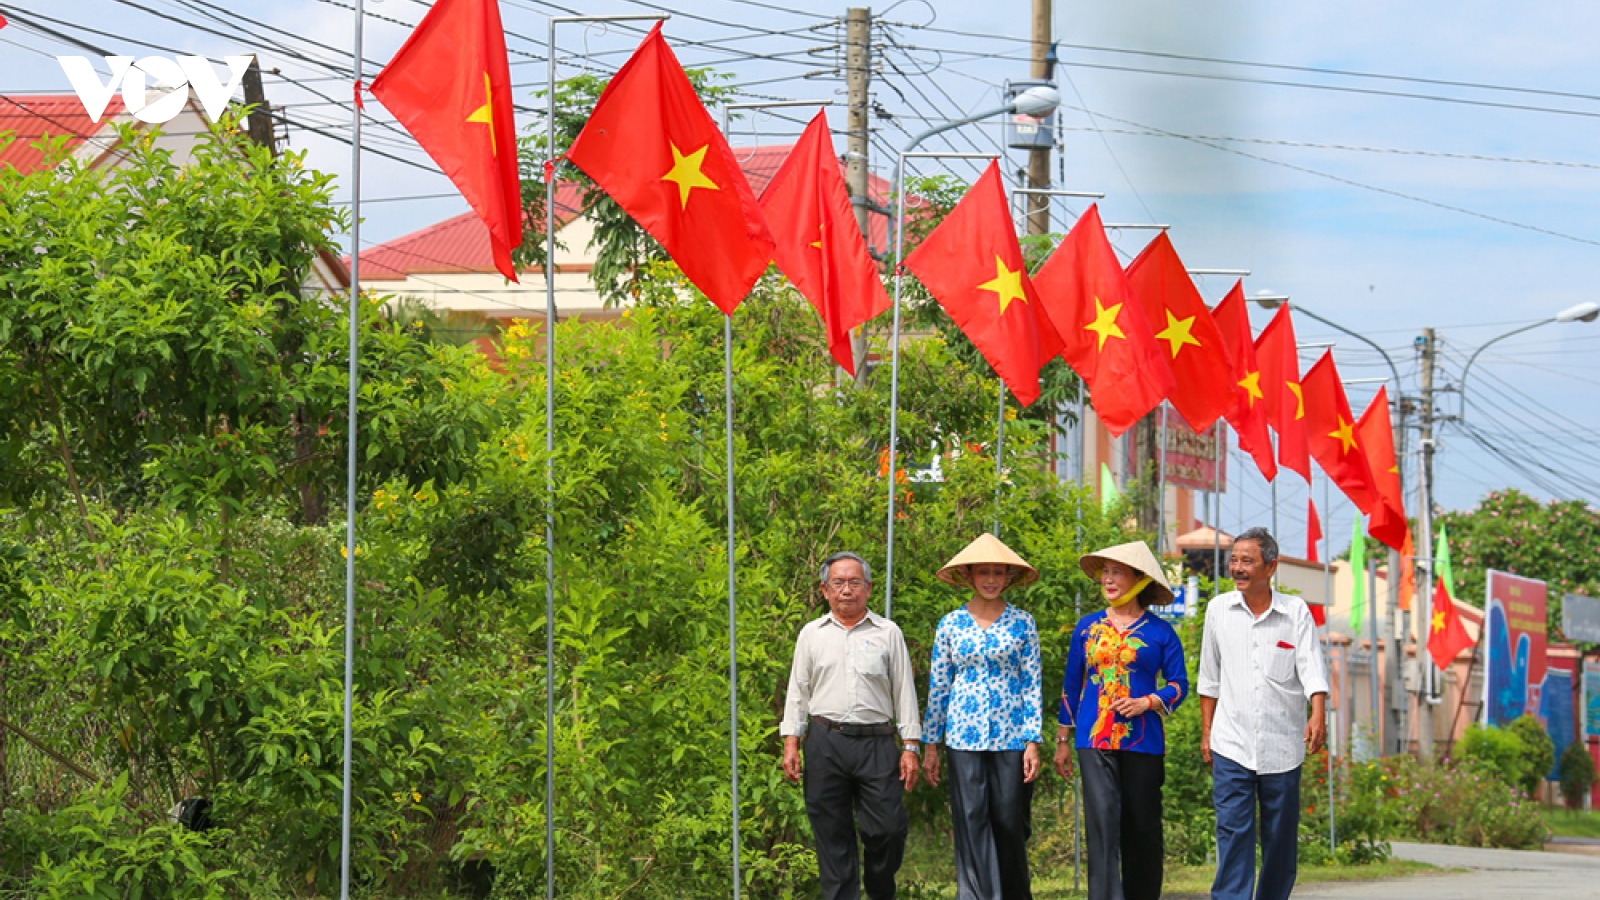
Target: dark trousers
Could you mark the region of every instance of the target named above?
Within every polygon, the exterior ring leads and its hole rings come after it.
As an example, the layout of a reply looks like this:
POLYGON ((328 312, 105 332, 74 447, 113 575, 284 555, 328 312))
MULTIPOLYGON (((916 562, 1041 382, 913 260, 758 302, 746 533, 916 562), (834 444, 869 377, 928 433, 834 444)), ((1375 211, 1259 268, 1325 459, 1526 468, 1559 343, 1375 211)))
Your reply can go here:
POLYGON ((896 735, 847 737, 832 729, 813 724, 805 738, 804 787, 807 811, 814 835, 823 900, 858 900, 863 885, 871 900, 894 900, 896 875, 902 861, 910 821, 903 800, 904 787, 899 778, 900 741, 896 735), (857 846, 858 825, 861 851, 857 846))
POLYGON ((1022 751, 965 751, 947 750, 949 791, 954 830, 958 891, 957 900, 1032 900, 1026 845, 1031 833, 1030 824, 1032 785, 1023 780, 1022 751))
POLYGON ((1164 839, 1162 820, 1162 787, 1164 783, 1164 755, 1115 750, 1077 749, 1081 772, 1087 844, 1088 900, 1159 900, 1163 883, 1164 839))
POLYGON ((1297 859, 1301 768, 1283 773, 1260 775, 1214 752, 1212 764, 1218 865, 1211 896, 1215 900, 1288 900, 1297 875, 1297 859), (1255 870, 1258 806, 1260 817, 1261 868, 1258 885, 1255 870))

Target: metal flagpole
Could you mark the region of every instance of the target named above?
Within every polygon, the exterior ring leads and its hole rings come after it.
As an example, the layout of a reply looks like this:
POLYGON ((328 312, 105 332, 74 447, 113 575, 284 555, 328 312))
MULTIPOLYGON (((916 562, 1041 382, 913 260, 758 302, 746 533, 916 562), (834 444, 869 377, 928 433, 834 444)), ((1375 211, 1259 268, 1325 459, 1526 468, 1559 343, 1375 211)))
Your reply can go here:
POLYGON ((352 216, 350 260, 347 469, 345 632, 343 719, 343 750, 340 855, 340 898, 346 900, 350 897, 353 727, 353 695, 355 608, 357 473, 357 431, 359 360, 358 346, 359 336, 362 112, 364 12, 364 0, 356 0, 354 32, 354 92, 352 150, 352 216))
POLYGON ((1221 493, 1221 485, 1223 458, 1222 423, 1219 419, 1214 425, 1214 451, 1215 459, 1213 477, 1212 508, 1212 524, 1214 535, 1213 562, 1213 596, 1217 593, 1221 579, 1220 523, 1222 498, 1221 493))
MULTIPOLYGON (((1335 770, 1333 759, 1335 741, 1330 740, 1326 752, 1326 764, 1329 796, 1328 801, 1330 837, 1330 853, 1336 853, 1335 770)), ((1333 531, 1331 524, 1323 530, 1324 600, 1325 615, 1332 608, 1331 535, 1333 531)), ((1331 481, 1324 475, 1324 510, 1331 514, 1331 481)), ((1329 658, 1331 625, 1325 625, 1321 631, 1325 659, 1329 658)), ((1347 677, 1347 673, 1341 671, 1341 677, 1347 677)), ((1338 713, 1335 705, 1334 714, 1338 713)))
MULTIPOLYGON (((1086 409, 1083 380, 1080 376, 1077 383, 1078 457, 1080 499, 1077 510, 1077 549, 1082 551, 1084 538, 1083 519, 1083 498, 1085 493, 1087 469, 1087 446, 1086 409)), ((1082 792, 1081 769, 1076 769, 1074 788, 1074 891, 1079 890, 1082 871, 1082 792)), ((1080 591, 1074 597, 1074 628, 1082 613, 1082 595, 1080 591)))
POLYGON ((546 826, 546 899, 555 900, 555 779, 556 761, 555 738, 555 607, 556 551, 554 525, 555 493, 554 463, 555 451, 554 429, 557 309, 555 295, 556 172, 562 158, 556 155, 556 32, 558 24, 624 21, 656 21, 671 18, 664 15, 620 15, 553 17, 549 19, 547 51, 547 161, 545 169, 546 191, 546 243, 544 263, 544 276, 546 291, 546 475, 547 487, 546 510, 546 708, 545 712, 546 746, 545 812, 546 826))
POLYGON ((996 471, 997 481, 995 491, 995 519, 992 533, 998 538, 1000 532, 1000 527, 1002 504, 1001 498, 1003 487, 1003 457, 1007 387, 1002 379, 999 388, 999 407, 996 448, 996 471))
POLYGON ((1164 399, 1161 404, 1160 430, 1157 439, 1158 466, 1157 509, 1157 531, 1156 552, 1158 559, 1163 556, 1166 531, 1166 452, 1169 404, 1164 399))
POLYGON ((915 153, 910 150, 927 138, 960 125, 1010 110, 1009 106, 930 129, 914 138, 897 156, 894 183, 895 200, 894 219, 894 277, 892 326, 890 350, 891 362, 890 432, 889 436, 885 576, 885 618, 892 618, 896 503, 896 475, 898 440, 899 352, 902 323, 902 298, 904 243, 904 176, 905 160, 909 158, 941 158, 996 159, 995 154, 955 153, 915 153))
MULTIPOLYGON (((739 900, 742 894, 741 828, 740 813, 738 697, 736 558, 734 398, 732 315, 725 314, 724 338, 726 529, 726 552, 728 575, 728 628, 730 731, 731 849, 732 860, 733 898, 739 900)), ((831 101, 774 101, 768 102, 724 105, 721 128, 725 136, 729 135, 732 110, 831 105, 831 101)))

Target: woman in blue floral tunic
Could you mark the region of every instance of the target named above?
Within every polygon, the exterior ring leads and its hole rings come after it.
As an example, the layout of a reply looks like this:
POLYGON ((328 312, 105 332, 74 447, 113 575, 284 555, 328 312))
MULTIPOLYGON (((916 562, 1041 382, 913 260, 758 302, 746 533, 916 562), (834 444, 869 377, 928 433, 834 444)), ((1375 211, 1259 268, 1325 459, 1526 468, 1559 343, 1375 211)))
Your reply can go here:
POLYGON ((946 748, 957 866, 958 900, 1032 900, 1026 846, 1029 837, 1032 786, 1041 769, 1041 669, 1039 637, 1032 615, 1008 603, 1002 595, 1012 586, 1031 584, 1039 573, 993 535, 981 535, 937 573, 944 582, 973 589, 972 599, 940 620, 935 639, 923 739, 926 744, 922 768, 930 784, 938 785, 941 772, 940 743, 946 748))

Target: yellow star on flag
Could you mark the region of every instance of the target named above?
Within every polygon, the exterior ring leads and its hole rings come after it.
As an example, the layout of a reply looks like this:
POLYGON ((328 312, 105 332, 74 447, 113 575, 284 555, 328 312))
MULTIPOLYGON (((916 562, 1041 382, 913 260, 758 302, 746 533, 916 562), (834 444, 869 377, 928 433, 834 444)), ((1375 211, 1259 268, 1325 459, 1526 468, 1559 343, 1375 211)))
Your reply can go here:
POLYGON ((1117 324, 1117 319, 1123 304, 1119 303, 1107 309, 1099 298, 1095 296, 1096 319, 1084 329, 1097 333, 1098 339, 1098 345, 1097 350, 1103 351, 1106 341, 1112 337, 1126 340, 1126 336, 1117 324))
POLYGON ((681 207, 686 209, 692 189, 701 188, 713 190, 721 190, 719 186, 703 173, 702 167, 709 145, 704 146, 685 156, 674 143, 669 142, 674 161, 672 168, 661 180, 674 182, 678 187, 681 207))
POLYGON ((487 124, 489 128, 489 136, 492 155, 497 155, 497 143, 495 139, 492 92, 492 88, 489 73, 484 73, 484 78, 486 102, 483 106, 475 110, 467 117, 466 122, 487 124))
POLYGON ((1441 610, 1434 612, 1432 620, 1431 631, 1435 633, 1443 631, 1445 627, 1445 613, 1441 610))
POLYGON ((1354 424, 1339 417, 1339 425, 1337 429, 1328 433, 1328 436, 1337 438, 1342 444, 1342 452, 1347 454, 1358 445, 1354 433, 1354 424))
POLYGON ((996 260, 997 275, 994 279, 979 285, 977 289, 997 292, 1001 313, 1003 316, 1010 303, 1014 300, 1026 300, 1022 282, 1022 272, 1020 268, 1014 271, 1008 268, 1001 257, 997 255, 996 260))
POLYGON ((1202 346, 1200 341, 1190 333, 1196 317, 1192 316, 1180 320, 1169 310, 1165 310, 1167 321, 1166 329, 1158 333, 1155 337, 1168 341, 1171 346, 1172 356, 1175 360, 1185 345, 1202 346))
POLYGON ((823 238, 825 235, 825 231, 826 223, 822 223, 818 225, 819 231, 819 239, 811 243, 810 246, 820 250, 823 246, 823 238))
POLYGON ((1305 409, 1302 386, 1297 382, 1286 381, 1285 383, 1289 390, 1294 393, 1297 399, 1297 409, 1295 417, 1296 420, 1303 419, 1305 415, 1305 409))
POLYGON ((1255 401, 1259 399, 1265 399, 1259 384, 1260 376, 1260 371, 1250 371, 1243 380, 1238 381, 1238 386, 1242 387, 1246 392, 1249 402, 1249 406, 1253 408, 1255 401))

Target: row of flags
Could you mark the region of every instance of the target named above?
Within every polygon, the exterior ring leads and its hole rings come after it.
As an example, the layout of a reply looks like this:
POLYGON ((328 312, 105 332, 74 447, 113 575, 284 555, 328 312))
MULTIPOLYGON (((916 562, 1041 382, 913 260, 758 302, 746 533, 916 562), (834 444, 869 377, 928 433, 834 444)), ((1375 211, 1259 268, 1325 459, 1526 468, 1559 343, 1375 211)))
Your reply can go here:
MULTIPOLYGON (((1290 307, 1285 303, 1259 335, 1252 335, 1242 283, 1237 283, 1214 309, 1208 308, 1165 231, 1124 268, 1092 204, 1038 271, 1028 272, 997 163, 993 162, 952 211, 903 262, 976 346, 1021 404, 1040 397, 1039 370, 1059 355, 1083 378, 1096 412, 1113 435, 1120 435, 1166 401, 1197 434, 1225 419, 1267 481, 1285 467, 1310 483, 1312 459, 1368 519, 1367 531, 1410 562, 1415 553, 1405 514, 1386 387, 1357 419, 1353 414, 1330 350, 1302 375, 1290 307)), ((889 309, 890 301, 855 217, 824 114, 819 111, 759 199, 717 124, 700 99, 657 24, 607 86, 565 158, 585 172, 664 248, 692 283, 723 311, 731 315, 772 261, 817 309, 827 329, 830 351, 841 368, 855 372, 849 331, 889 309)), ((508 279, 518 280, 511 253, 523 242, 521 191, 508 59, 496 0, 438 0, 370 89, 418 140, 488 225, 496 266, 508 279)), ((1404 579, 1401 608, 1410 608, 1412 590, 1404 579)))

